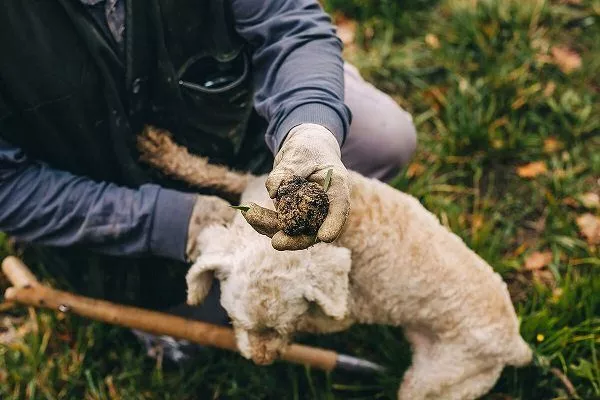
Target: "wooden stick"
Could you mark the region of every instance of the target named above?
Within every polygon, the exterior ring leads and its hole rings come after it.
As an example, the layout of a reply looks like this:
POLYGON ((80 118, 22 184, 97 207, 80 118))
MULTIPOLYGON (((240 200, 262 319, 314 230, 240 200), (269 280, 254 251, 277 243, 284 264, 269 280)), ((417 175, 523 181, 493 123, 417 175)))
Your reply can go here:
POLYGON ((14 287, 18 288, 30 286, 39 284, 37 280, 33 274, 25 265, 22 261, 15 257, 9 255, 3 262, 2 266, 2 270, 14 287))
MULTIPOLYGON (((158 335, 165 335, 199 344, 237 352, 236 339, 232 329, 203 322, 190 320, 172 315, 85 297, 53 289, 39 283, 27 267, 18 259, 14 257, 7 257, 2 264, 2 269, 14 286, 6 291, 5 297, 7 301, 64 312, 71 312, 81 316, 111 324, 139 330, 158 335)), ((281 359, 288 362, 304 365, 327 371, 331 371, 336 367, 337 353, 329 350, 300 345, 291 344, 282 355, 281 359)))

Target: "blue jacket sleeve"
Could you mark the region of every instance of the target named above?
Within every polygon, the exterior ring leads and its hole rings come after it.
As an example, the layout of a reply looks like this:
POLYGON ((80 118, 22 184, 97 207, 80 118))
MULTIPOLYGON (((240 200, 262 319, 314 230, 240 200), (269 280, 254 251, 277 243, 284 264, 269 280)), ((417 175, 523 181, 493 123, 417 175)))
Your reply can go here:
POLYGON ((266 141, 273 153, 278 150, 286 135, 293 127, 302 123, 316 123, 328 128, 336 137, 341 145, 347 133, 351 118, 350 110, 344 103, 344 92, 342 46, 328 15, 324 12, 316 0, 231 0, 238 33, 252 46, 255 87, 255 106, 259 114, 269 121, 266 141))
POLYGON ((136 189, 121 187, 108 183, 95 181, 51 168, 44 164, 30 160, 21 150, 0 139, 0 229, 21 241, 59 247, 81 245, 101 253, 123 256, 150 254, 183 261, 189 220, 196 196, 160 188, 155 185, 146 185, 136 189))

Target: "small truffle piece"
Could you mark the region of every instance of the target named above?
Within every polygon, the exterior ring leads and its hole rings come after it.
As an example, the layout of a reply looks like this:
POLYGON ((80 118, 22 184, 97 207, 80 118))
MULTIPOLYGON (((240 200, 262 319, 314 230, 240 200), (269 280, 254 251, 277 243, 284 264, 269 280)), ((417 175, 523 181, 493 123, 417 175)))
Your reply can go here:
POLYGON ((328 213, 329 207, 329 200, 323 188, 316 183, 310 182, 299 176, 294 176, 283 181, 278 190, 276 196, 276 207, 283 232, 289 236, 308 235, 315 236, 328 213))

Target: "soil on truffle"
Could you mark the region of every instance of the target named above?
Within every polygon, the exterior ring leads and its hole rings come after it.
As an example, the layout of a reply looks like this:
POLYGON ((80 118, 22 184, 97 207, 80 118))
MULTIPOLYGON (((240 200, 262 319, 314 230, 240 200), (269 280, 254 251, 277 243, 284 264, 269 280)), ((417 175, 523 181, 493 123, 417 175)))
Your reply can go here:
POLYGON ((283 232, 290 236, 307 235, 315 236, 328 213, 329 205, 328 197, 322 187, 315 183, 298 176, 294 176, 283 181, 278 189, 276 197, 276 206, 280 221, 283 227, 283 232))

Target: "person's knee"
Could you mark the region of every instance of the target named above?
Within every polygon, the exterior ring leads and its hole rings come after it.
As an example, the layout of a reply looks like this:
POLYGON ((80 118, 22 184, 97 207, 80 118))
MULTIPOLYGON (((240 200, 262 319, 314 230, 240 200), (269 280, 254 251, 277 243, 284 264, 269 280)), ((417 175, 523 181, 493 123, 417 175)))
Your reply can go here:
POLYGON ((384 180, 392 179, 401 169, 409 163, 415 152, 417 144, 417 134, 412 118, 409 113, 403 110, 394 99, 361 78, 357 70, 350 65, 346 65, 345 72, 345 100, 352 111, 353 117, 349 135, 342 150, 342 158, 348 167, 366 176, 384 180))
POLYGON ((399 108, 388 120, 388 122, 384 127, 384 131, 380 133, 383 139, 377 146, 377 156, 382 167, 382 179, 388 180, 393 178, 403 168, 410 162, 417 148, 417 133, 411 115, 399 108))
POLYGON ((417 147, 417 132, 411 115, 401 109, 402 116, 398 115, 398 117, 394 119, 390 127, 389 137, 393 138, 389 145, 390 149, 389 151, 390 163, 396 163, 397 167, 401 168, 407 165, 413 157, 417 147))

